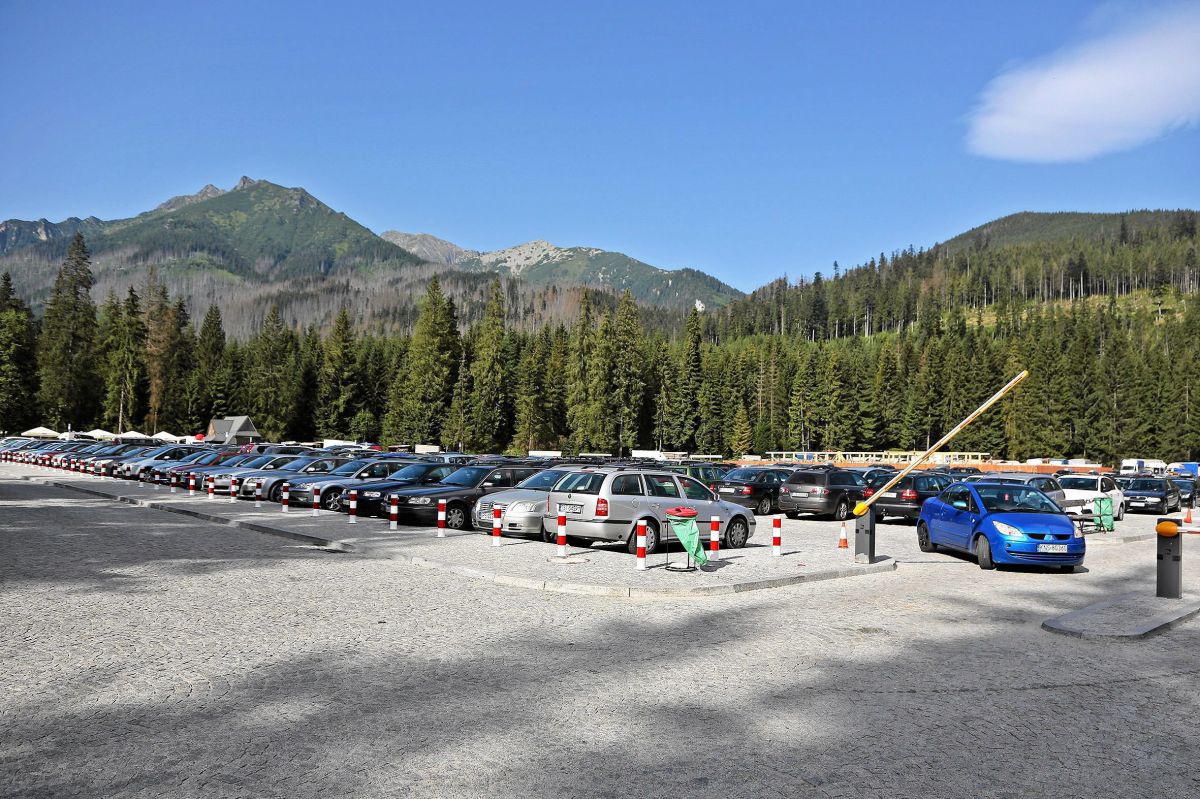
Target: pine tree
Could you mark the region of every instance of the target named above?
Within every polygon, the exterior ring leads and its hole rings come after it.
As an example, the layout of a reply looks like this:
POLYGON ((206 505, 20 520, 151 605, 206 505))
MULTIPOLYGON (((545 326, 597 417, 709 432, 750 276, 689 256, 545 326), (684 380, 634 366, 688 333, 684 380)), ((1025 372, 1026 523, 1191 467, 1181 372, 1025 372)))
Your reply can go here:
POLYGON ((630 291, 626 290, 617 306, 612 327, 612 349, 609 374, 611 391, 609 408, 613 414, 615 440, 618 456, 637 446, 645 380, 642 374, 642 356, 643 334, 639 313, 630 291))
POLYGON ((385 440, 390 442, 427 443, 438 441, 454 388, 461 345, 453 303, 443 295, 436 274, 430 281, 407 352, 404 370, 399 373, 393 385, 384 432, 385 440))
POLYGON ((596 333, 590 294, 585 290, 581 298, 578 316, 569 338, 568 348, 565 399, 567 428, 570 438, 570 448, 576 451, 587 450, 590 444, 589 437, 593 426, 590 416, 592 406, 591 399, 591 379, 590 370, 596 333))
POLYGON ((358 383, 355 371, 357 365, 357 344, 346 306, 342 305, 332 330, 321 345, 322 352, 317 382, 317 434, 325 438, 344 438, 350 434, 350 425, 360 403, 357 394, 358 383))
POLYGON ((145 359, 146 333, 139 298, 134 288, 129 286, 124 304, 115 310, 106 311, 105 316, 112 316, 114 320, 108 325, 110 340, 106 343, 107 355, 103 424, 116 432, 123 432, 133 428, 144 412, 146 384, 145 359))
POLYGON ((736 409, 729 434, 729 447, 735 457, 750 454, 752 443, 753 431, 745 405, 739 401, 736 409))
POLYGON ((10 274, 6 271, 0 277, 0 432, 18 432, 37 421, 33 399, 36 393, 36 341, 32 317, 24 304, 14 295, 10 274))
POLYGON ((492 285, 483 318, 478 326, 471 371, 472 390, 470 398, 468 447, 473 451, 496 452, 508 442, 512 409, 506 377, 505 338, 505 305, 500 283, 497 279, 492 285))
POLYGON ((90 266, 90 255, 82 234, 76 234, 56 278, 44 313, 38 346, 39 402, 43 410, 45 423, 53 427, 85 428, 96 416, 98 408, 98 380, 94 357, 96 322, 96 309, 90 294, 93 278, 90 266))
POLYGON ((244 369, 244 390, 249 412, 257 428, 267 440, 283 440, 295 419, 298 405, 300 368, 299 347, 295 333, 285 326, 276 307, 272 307, 255 337, 247 344, 244 369))

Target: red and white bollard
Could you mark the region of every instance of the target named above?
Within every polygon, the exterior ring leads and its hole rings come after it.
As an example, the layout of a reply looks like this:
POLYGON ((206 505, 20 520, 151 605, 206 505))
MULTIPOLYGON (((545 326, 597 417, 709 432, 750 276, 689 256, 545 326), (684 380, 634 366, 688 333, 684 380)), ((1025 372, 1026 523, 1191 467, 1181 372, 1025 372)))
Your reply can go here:
POLYGON ((776 557, 781 556, 781 538, 782 516, 777 515, 773 519, 772 556, 776 557))
POLYGON ((646 570, 646 531, 647 529, 645 520, 638 520, 636 528, 636 570, 646 570))
POLYGON ((209 500, 215 500, 215 478, 211 475, 207 477, 207 495, 209 500))
POLYGON ((254 508, 262 508, 262 494, 261 481, 255 486, 254 497, 254 508))
POLYGON ((171 472, 170 477, 170 493, 177 493, 178 475, 176 472, 171 472))
POLYGON ((281 511, 284 513, 289 513, 290 483, 284 482, 281 488, 281 511))
POLYGON ((238 477, 231 477, 229 489, 229 502, 232 503, 236 502, 240 481, 238 477))
POLYGON ((349 495, 348 523, 353 524, 357 523, 357 490, 350 490, 349 495))
POLYGON ((559 514, 557 518, 557 557, 564 557, 567 555, 566 542, 566 518, 565 514, 559 514))
POLYGON ((312 490, 312 503, 311 516, 315 517, 319 516, 320 500, 320 491, 319 487, 314 486, 312 490))
POLYGON ((437 538, 445 538, 446 514, 446 502, 442 499, 438 499, 437 524, 437 538))
POLYGON ((710 551, 709 560, 719 560, 720 523, 720 518, 714 515, 710 517, 710 551))
POLYGON ((501 523, 502 511, 499 506, 493 506, 493 513, 492 538, 492 546, 497 547, 501 545, 501 523))
POLYGON ((394 496, 389 496, 389 530, 396 530, 398 526, 398 497, 394 496))
POLYGON ((188 492, 189 496, 194 496, 196 489, 196 476, 194 472, 189 472, 188 479, 188 492))

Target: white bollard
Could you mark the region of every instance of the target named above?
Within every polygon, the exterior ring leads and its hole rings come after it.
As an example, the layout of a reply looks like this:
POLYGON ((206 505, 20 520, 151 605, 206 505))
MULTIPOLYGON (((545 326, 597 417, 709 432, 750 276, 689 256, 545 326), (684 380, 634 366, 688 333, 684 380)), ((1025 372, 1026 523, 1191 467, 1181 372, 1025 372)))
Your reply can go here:
POLYGON ((772 556, 776 557, 781 556, 781 534, 782 516, 776 515, 773 520, 772 556))
POLYGON ((445 538, 446 510, 446 504, 445 500, 438 499, 437 526, 437 538, 445 538))
POLYGON ((348 523, 353 524, 357 524, 357 490, 350 490, 349 495, 348 523))
POLYGON ((710 551, 709 560, 719 560, 720 518, 714 515, 710 517, 710 551))
POLYGON ((284 482, 281 488, 281 511, 284 513, 289 513, 290 483, 284 482))
POLYGON ((240 481, 237 477, 231 477, 229 491, 229 502, 232 503, 236 502, 240 481))
POLYGON ((567 554, 566 537, 566 518, 565 514, 559 514, 557 518, 557 534, 556 538, 557 548, 557 557, 565 557, 567 554))
POLYGON ((255 486, 254 501, 254 508, 262 508, 262 496, 261 481, 255 486))
POLYGON ((492 540, 492 547, 497 547, 501 546, 501 518, 502 512, 500 506, 493 506, 493 513, 492 540))
POLYGON ((636 530, 636 570, 646 570, 646 520, 638 520, 636 530))
POLYGON ((319 487, 314 486, 312 490, 312 505, 311 516, 315 517, 319 516, 320 498, 320 491, 319 487))
POLYGON ((393 495, 389 497, 389 530, 396 530, 398 526, 398 498, 393 495))

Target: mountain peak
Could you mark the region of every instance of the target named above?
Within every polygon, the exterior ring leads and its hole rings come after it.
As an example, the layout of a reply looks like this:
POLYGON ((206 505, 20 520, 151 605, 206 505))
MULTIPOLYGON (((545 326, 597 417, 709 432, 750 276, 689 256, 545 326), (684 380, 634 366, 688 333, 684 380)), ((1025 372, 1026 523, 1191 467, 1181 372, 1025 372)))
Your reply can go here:
POLYGON ((238 190, 248 188, 257 184, 259 181, 243 175, 233 189, 234 190, 238 190))
POLYGON ((190 195, 182 195, 171 198, 158 206, 155 210, 168 212, 177 210, 188 205, 217 197, 225 193, 223 190, 211 184, 207 184, 197 193, 190 195))

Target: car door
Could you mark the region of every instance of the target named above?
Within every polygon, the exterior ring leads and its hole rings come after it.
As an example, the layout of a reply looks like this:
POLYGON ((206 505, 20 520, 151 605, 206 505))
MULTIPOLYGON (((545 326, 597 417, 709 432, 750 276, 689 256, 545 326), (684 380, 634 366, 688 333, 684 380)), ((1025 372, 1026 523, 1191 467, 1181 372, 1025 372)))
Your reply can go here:
POLYGON ((681 498, 680 490, 673 476, 665 474, 649 474, 644 476, 649 497, 648 505, 658 520, 661 533, 664 539, 674 537, 667 519, 666 510, 678 506, 681 498))
POLYGON ((619 474, 613 477, 610 489, 610 518, 617 520, 637 520, 644 511, 647 503, 646 494, 641 476, 637 474, 619 474))
POLYGON ((726 515, 710 490, 693 478, 680 476, 676 479, 680 485, 683 499, 680 505, 695 509, 698 515, 697 522, 703 529, 705 523, 710 521, 712 516, 718 516, 722 528, 726 520, 726 515))
POLYGON ((971 490, 963 485, 949 489, 944 495, 944 509, 940 520, 941 538, 946 545, 966 551, 970 544, 970 535, 978 518, 978 511, 971 490))

